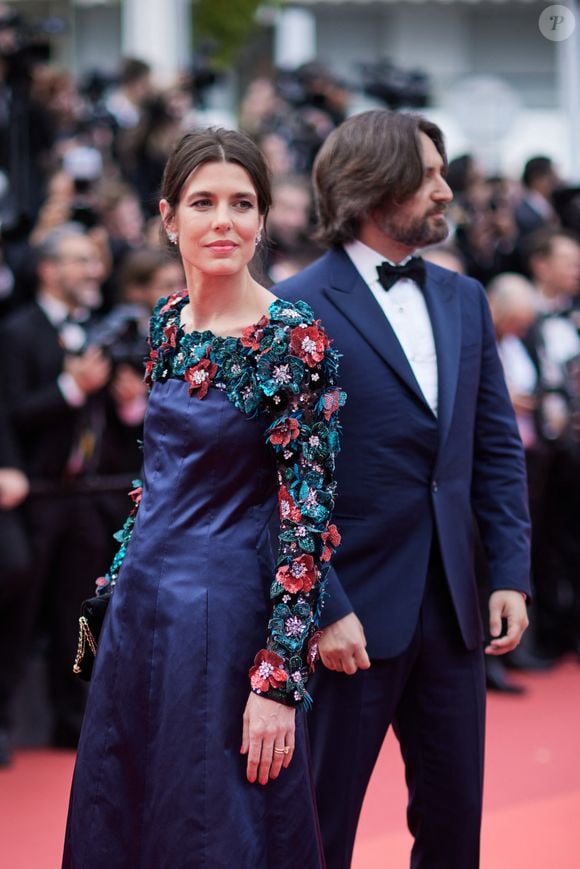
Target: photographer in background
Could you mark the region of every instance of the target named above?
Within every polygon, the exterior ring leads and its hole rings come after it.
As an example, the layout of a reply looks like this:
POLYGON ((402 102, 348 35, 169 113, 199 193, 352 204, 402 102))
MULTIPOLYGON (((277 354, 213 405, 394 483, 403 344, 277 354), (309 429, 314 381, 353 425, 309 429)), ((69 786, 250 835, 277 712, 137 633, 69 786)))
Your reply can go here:
POLYGON ((560 222, 553 205, 553 196, 555 192, 562 183, 550 158, 545 156, 536 156, 529 159, 525 164, 521 181, 523 189, 523 195, 515 210, 515 217, 520 241, 528 235, 538 230, 558 227, 560 222))
POLYGON ((547 654, 555 657, 572 650, 580 654, 580 596, 578 516, 580 484, 580 433, 577 422, 578 396, 576 372, 580 358, 580 340, 574 317, 574 306, 580 291, 580 243, 577 236, 562 229, 544 229, 528 235, 522 248, 532 282, 536 286, 539 315, 523 340, 536 369, 538 381, 535 420, 545 465, 544 470, 545 484, 534 534, 533 551, 536 592, 536 625, 539 644, 547 654))
MULTIPOLYGON (((88 343, 103 348, 119 372, 126 372, 127 368, 131 369, 131 377, 128 381, 129 387, 135 374, 142 382, 143 376, 143 363, 149 349, 147 341, 151 314, 156 303, 161 297, 171 295, 182 290, 185 285, 185 277, 180 261, 168 257, 164 250, 143 248, 127 254, 119 274, 120 299, 110 312, 95 323, 88 333, 88 343)), ((133 405, 134 418, 138 421, 144 416, 146 399, 140 385, 137 398, 133 405)))
POLYGON ((517 239, 517 229, 513 215, 513 206, 507 181, 500 177, 486 178, 481 167, 472 155, 465 154, 450 161, 446 179, 455 196, 449 210, 450 219, 455 227, 455 242, 465 263, 466 273, 485 284, 499 273, 512 270, 516 264, 515 246, 517 239))
POLYGON ((523 339, 538 374, 536 426, 545 462, 545 484, 541 505, 541 514, 536 524, 533 549, 536 592, 536 630, 539 644, 546 654, 556 657, 573 650, 580 654, 580 591, 578 533, 578 493, 580 489, 580 447, 576 416, 578 399, 575 373, 580 355, 580 339, 574 317, 574 306, 580 291, 580 244, 576 235, 561 229, 542 229, 528 235, 522 248, 530 277, 537 291, 539 316, 523 339))
POLYGON ((30 553, 23 525, 20 506, 27 496, 29 488, 28 480, 22 471, 21 461, 14 436, 6 414, 4 399, 0 394, 0 768, 8 766, 11 759, 11 704, 24 659, 31 576, 30 571, 30 553))
POLYGON ((72 748, 77 742, 84 705, 84 685, 71 673, 77 639, 75 631, 80 601, 92 592, 94 576, 107 568, 114 550, 113 531, 119 528, 126 510, 125 495, 140 467, 140 455, 136 444, 145 408, 145 388, 140 374, 129 364, 112 362, 114 342, 105 350, 87 343, 90 314, 86 304, 99 304, 104 268, 97 246, 78 224, 66 224, 48 233, 37 253, 37 299, 8 317, 2 326, 2 375, 6 388, 7 406, 32 490, 26 505, 26 519, 32 547, 34 588, 29 600, 30 612, 48 636, 50 697, 53 711, 53 745, 72 748))
POLYGON ((272 204, 268 218, 268 244, 265 248, 264 267, 270 278, 275 282, 285 279, 308 265, 320 255, 321 249, 315 243, 310 241, 313 219, 312 193, 308 177, 297 175, 280 175, 272 180, 272 204))

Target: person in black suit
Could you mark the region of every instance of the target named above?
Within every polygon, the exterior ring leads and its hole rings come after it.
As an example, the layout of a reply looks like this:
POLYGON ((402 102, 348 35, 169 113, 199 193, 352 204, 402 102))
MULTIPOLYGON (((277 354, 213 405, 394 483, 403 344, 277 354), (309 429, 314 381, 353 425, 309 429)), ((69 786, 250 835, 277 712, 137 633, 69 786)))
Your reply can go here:
POLYGON ((520 240, 531 233, 543 228, 553 228, 559 226, 559 220, 553 205, 552 196, 556 189, 561 183, 550 158, 543 156, 535 156, 526 162, 522 176, 522 183, 524 190, 524 195, 516 207, 514 215, 518 230, 520 240))
POLYGON ((446 154, 440 128, 418 115, 377 110, 352 117, 328 137, 313 168, 320 227, 318 236, 331 250, 303 272, 272 288, 284 300, 304 299, 325 322, 341 355, 341 383, 348 397, 342 416, 342 447, 337 462, 336 521, 343 537, 334 562, 337 583, 322 613, 319 649, 323 665, 315 674, 311 736, 321 824, 328 869, 346 869, 350 864, 356 828, 368 780, 391 722, 401 745, 409 790, 408 823, 413 836, 412 869, 477 869, 479 857, 483 770, 485 692, 483 654, 500 655, 516 647, 527 625, 525 597, 529 594, 529 530, 523 450, 501 367, 485 292, 479 283, 413 256, 415 249, 441 242, 447 234, 445 211, 452 194, 445 180, 446 154), (484 639, 473 560, 475 515, 488 559, 490 591, 488 633, 484 639))
POLYGON ((54 719, 52 743, 65 748, 76 745, 84 707, 85 686, 71 673, 77 641, 76 627, 81 599, 91 595, 95 576, 105 571, 114 550, 113 532, 120 527, 126 507, 125 495, 141 465, 137 442, 145 401, 141 376, 124 365, 115 368, 99 347, 87 346, 86 305, 97 300, 104 269, 95 244, 81 228, 71 223, 49 233, 38 253, 38 293, 35 301, 8 317, 2 327, 3 364, 8 407, 25 469, 31 483, 31 493, 25 508, 34 561, 34 590, 29 602, 31 614, 36 615, 49 638, 49 680, 54 719))
POLYGON ((10 758, 11 703, 24 658, 30 575, 30 554, 19 507, 27 496, 29 487, 22 465, 13 433, 6 414, 4 400, 0 395, 0 767, 9 765, 10 758))
POLYGON ((575 303, 580 292, 580 239, 573 232, 555 229, 539 231, 528 236, 524 250, 529 273, 537 292, 538 316, 523 340, 537 375, 537 396, 535 418, 538 434, 538 449, 531 475, 541 480, 541 492, 532 500, 535 607, 535 640, 539 652, 551 657, 558 657, 571 651, 580 653, 580 588, 578 522, 580 484, 580 434, 578 430, 578 391, 576 371, 580 362, 580 341, 575 303))

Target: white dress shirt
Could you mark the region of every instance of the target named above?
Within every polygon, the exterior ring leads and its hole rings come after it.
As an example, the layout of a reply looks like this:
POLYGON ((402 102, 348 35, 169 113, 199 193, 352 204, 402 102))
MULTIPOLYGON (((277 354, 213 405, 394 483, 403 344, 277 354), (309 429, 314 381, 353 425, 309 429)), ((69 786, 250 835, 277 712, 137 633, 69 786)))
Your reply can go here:
POLYGON ((344 249, 355 267, 373 294, 390 324, 402 348, 427 403, 436 416, 438 408, 438 380, 436 351, 432 327, 424 296, 420 288, 413 280, 406 278, 398 280, 387 292, 382 286, 378 277, 377 266, 385 261, 385 257, 356 239, 344 245, 344 249))
MULTIPOLYGON (((85 332, 79 324, 66 322, 70 312, 68 306, 63 302, 46 293, 40 292, 37 297, 37 303, 44 313, 49 321, 59 333, 59 341, 66 352, 76 352, 80 351, 86 340, 85 332)), ((66 402, 73 407, 79 407, 85 404, 87 397, 69 372, 63 371, 57 378, 58 388, 66 402)))
MULTIPOLYGON (((498 350, 509 392, 513 396, 533 396, 536 389, 538 378, 536 369, 524 344, 516 335, 507 335, 498 341, 498 350)), ((516 413, 516 419, 520 435, 525 448, 530 449, 537 441, 536 431, 533 411, 518 409, 516 413)))

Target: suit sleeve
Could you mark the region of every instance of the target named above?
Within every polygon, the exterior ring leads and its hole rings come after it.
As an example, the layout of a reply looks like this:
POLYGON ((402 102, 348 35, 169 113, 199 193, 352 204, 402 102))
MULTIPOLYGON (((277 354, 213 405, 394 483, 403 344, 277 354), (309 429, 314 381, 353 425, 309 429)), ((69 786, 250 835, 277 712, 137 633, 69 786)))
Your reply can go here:
POLYGON ((491 590, 512 589, 530 594, 530 526, 524 453, 498 353, 492 320, 483 287, 479 286, 483 331, 482 362, 476 416, 472 489, 472 502, 488 561, 491 590))
MULTIPOLYGON (((68 417, 73 420, 77 417, 78 411, 67 403, 58 386, 56 374, 52 382, 37 383, 36 375, 31 362, 32 356, 36 358, 38 354, 32 354, 27 344, 32 338, 21 333, 21 329, 13 330, 8 320, 2 327, 1 334, 5 357, 10 363, 4 363, 5 392, 6 400, 14 426, 18 432, 33 432, 48 422, 52 423, 55 418, 68 417)), ((48 359, 53 348, 47 349, 46 354, 48 359)), ((43 364, 41 355, 37 364, 43 364)))
POLYGON ((320 616, 318 627, 321 629, 325 628, 353 612, 354 608, 341 582, 335 569, 331 563, 328 568, 325 590, 326 592, 326 600, 320 616))
POLYGON ((0 468, 15 468, 22 469, 22 464, 14 435, 4 406, 0 398, 0 468))

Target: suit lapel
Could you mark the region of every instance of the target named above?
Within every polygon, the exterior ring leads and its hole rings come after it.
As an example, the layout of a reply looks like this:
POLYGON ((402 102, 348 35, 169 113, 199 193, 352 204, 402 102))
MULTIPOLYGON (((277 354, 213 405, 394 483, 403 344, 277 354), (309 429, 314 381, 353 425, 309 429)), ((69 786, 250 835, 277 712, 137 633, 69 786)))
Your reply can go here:
POLYGON ((426 262, 427 274, 424 293, 433 331, 437 357, 438 385, 439 453, 445 444, 451 423, 455 399, 459 369, 461 338, 461 313, 457 278, 451 273, 446 274, 434 269, 426 262))
POLYGON ((355 268, 347 254, 342 251, 335 251, 330 254, 330 287, 324 291, 330 302, 345 316, 376 352, 395 372, 405 384, 425 405, 429 409, 405 354, 388 320, 370 290, 355 268))
MULTIPOLYGON (((376 300, 344 251, 334 251, 329 255, 330 271, 330 286, 325 291, 327 298, 344 315, 380 356, 395 372, 401 380, 423 403, 427 411, 431 412, 403 350, 391 326, 376 300)), ((438 381, 438 403, 439 451, 444 446, 452 419, 458 377, 461 339, 461 311, 456 277, 426 263, 427 275, 424 293, 433 331, 437 357, 438 381)))

